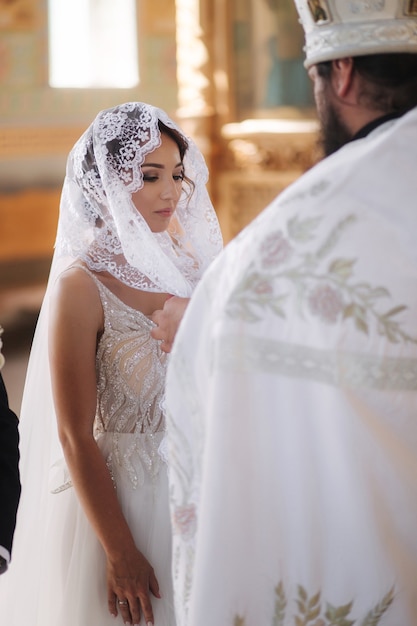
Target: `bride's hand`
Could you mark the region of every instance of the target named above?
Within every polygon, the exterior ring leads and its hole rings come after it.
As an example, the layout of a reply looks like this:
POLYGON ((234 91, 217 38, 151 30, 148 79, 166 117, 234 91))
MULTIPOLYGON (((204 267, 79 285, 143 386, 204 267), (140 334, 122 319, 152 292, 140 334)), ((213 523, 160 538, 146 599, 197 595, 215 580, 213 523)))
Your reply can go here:
POLYGON ((119 609, 125 623, 139 625, 142 611, 147 626, 154 624, 152 607, 150 597, 150 591, 155 597, 160 598, 159 586, 153 568, 140 551, 134 550, 125 557, 119 557, 115 559, 107 559, 107 573, 108 607, 111 614, 116 617, 119 609))

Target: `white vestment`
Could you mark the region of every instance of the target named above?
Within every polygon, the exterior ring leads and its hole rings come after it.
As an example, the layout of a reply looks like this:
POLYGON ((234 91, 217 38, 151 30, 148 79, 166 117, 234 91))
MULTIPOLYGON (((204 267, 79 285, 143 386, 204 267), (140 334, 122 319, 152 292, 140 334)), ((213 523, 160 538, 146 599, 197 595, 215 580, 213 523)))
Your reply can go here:
POLYGON ((416 108, 398 120, 385 123, 367 137, 353 141, 314 167, 284 192, 217 257, 196 290, 179 331, 168 369, 167 394, 172 521, 174 526, 173 571, 178 626, 417 626, 417 112, 416 108))

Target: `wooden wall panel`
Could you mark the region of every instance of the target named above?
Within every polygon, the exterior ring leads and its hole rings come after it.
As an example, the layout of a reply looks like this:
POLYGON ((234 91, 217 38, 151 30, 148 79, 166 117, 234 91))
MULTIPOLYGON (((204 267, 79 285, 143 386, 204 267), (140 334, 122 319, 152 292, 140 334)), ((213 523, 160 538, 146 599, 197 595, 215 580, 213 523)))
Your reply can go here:
POLYGON ((59 211, 60 189, 28 190, 20 193, 0 194, 0 262, 52 257, 59 211))

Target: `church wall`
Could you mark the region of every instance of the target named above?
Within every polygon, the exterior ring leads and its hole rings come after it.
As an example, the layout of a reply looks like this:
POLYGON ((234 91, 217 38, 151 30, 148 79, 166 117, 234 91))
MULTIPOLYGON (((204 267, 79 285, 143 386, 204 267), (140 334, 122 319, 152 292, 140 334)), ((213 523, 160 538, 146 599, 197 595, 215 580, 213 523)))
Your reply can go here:
POLYGON ((137 0, 137 15, 139 42, 140 85, 133 89, 56 89, 48 86, 48 25, 47 0, 0 0, 0 287, 20 277, 23 282, 30 280, 30 272, 39 277, 32 260, 49 261, 52 251, 59 205, 60 190, 65 172, 66 157, 72 145, 100 110, 124 101, 141 100, 160 106, 174 116, 177 106, 175 19, 175 0, 137 0))

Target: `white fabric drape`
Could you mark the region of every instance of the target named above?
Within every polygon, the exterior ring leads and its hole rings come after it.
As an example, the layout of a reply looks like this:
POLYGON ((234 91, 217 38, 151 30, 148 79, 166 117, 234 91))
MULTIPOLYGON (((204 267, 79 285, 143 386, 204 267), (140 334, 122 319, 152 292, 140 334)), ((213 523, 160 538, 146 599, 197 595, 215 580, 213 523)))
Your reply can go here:
POLYGON ((174 528, 173 568, 178 626, 302 626, 414 626, 417 622, 417 181, 415 170, 417 135, 417 109, 397 121, 386 123, 366 138, 355 141, 315 167, 276 199, 215 261, 196 290, 179 331, 168 368, 167 397, 172 519, 174 528))

